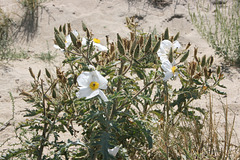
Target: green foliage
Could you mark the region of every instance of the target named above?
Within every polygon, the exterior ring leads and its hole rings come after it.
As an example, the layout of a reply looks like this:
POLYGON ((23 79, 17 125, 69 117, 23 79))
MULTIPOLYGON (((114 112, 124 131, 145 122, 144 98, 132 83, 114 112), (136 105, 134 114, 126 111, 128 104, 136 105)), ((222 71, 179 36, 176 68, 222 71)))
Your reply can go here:
POLYGON ((180 50, 174 49, 170 49, 169 57, 172 62, 178 61, 177 66, 181 87, 178 89, 173 88, 168 81, 163 80, 166 73, 161 69, 163 64, 159 59, 157 53, 160 47, 162 40, 168 40, 172 42, 177 39, 178 35, 170 36, 168 29, 162 34, 158 35, 154 34, 140 33, 133 27, 134 21, 128 19, 127 24, 132 30, 129 38, 123 38, 117 33, 117 42, 107 43, 108 50, 100 51, 99 45, 94 42, 93 35, 89 30, 85 24, 83 24, 83 29, 86 33, 86 43, 84 43, 82 36, 75 36, 72 32, 70 24, 61 26, 57 29, 54 29, 56 43, 64 51, 65 59, 62 64, 69 67, 64 71, 60 68, 56 68, 56 74, 52 74, 48 69, 45 69, 45 81, 40 71, 35 75, 31 68, 28 69, 34 81, 31 83, 32 89, 27 92, 22 90, 21 95, 25 96, 24 100, 33 106, 25 111, 25 115, 28 119, 20 123, 16 130, 20 139, 19 148, 15 149, 10 149, 6 152, 2 154, 2 157, 15 158, 13 157, 24 158, 27 156, 31 159, 123 159, 150 159, 155 156, 153 150, 154 146, 159 142, 165 145, 158 148, 166 158, 174 158, 174 156, 169 148, 173 149, 170 139, 172 135, 171 128, 180 127, 179 117, 183 115, 188 121, 193 122, 201 129, 201 120, 200 115, 204 114, 204 110, 191 106, 191 102, 197 99, 211 90, 218 92, 217 87, 221 87, 220 82, 223 78, 220 68, 217 73, 211 73, 212 58, 207 59, 205 56, 201 58, 197 56, 197 50, 195 50, 195 59, 187 63, 186 62, 189 53, 189 49, 180 50), (94 69, 107 78, 108 84, 107 89, 103 91, 109 101, 104 101, 99 95, 89 99, 83 98, 78 98, 78 76, 84 73, 92 73, 94 69), (151 123, 155 118, 158 122, 162 121, 165 125, 159 133, 155 132, 158 127, 153 127, 151 123), (72 135, 78 135, 81 139, 74 141, 70 138, 66 141, 62 140, 61 134, 68 133, 72 135), (121 146, 117 153, 116 157, 110 154, 109 149, 114 148, 116 146, 121 146), (164 133, 164 138, 159 141, 153 138, 160 133, 164 133), (65 46, 65 39, 68 34, 73 42, 65 46))
POLYGON ((239 64, 240 60, 240 31, 240 15, 239 6, 240 4, 238 0, 229 1, 225 4, 215 4, 214 9, 215 7, 214 14, 214 20, 209 19, 209 15, 208 14, 212 11, 210 7, 212 2, 206 2, 201 0, 198 1, 196 6, 197 8, 197 12, 192 12, 189 8, 189 12, 192 21, 197 28, 201 35, 206 38, 209 43, 215 50, 216 54, 222 56, 225 60, 227 62, 234 64, 239 64))

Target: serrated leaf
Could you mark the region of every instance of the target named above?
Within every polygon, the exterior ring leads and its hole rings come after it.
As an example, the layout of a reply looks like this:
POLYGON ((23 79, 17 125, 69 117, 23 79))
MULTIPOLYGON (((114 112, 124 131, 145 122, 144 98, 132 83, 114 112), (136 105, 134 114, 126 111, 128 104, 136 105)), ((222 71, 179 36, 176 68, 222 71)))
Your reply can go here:
POLYGON ((151 39, 151 33, 146 44, 145 49, 145 53, 149 52, 149 51, 151 47, 151 42, 152 44, 151 39))
POLYGON ((65 49, 65 44, 63 40, 62 39, 59 34, 55 34, 55 39, 57 43, 57 44, 61 49, 65 49))
POLYGON ((188 57, 189 55, 189 51, 188 49, 187 54, 186 52, 180 60, 180 62, 184 62, 188 57))

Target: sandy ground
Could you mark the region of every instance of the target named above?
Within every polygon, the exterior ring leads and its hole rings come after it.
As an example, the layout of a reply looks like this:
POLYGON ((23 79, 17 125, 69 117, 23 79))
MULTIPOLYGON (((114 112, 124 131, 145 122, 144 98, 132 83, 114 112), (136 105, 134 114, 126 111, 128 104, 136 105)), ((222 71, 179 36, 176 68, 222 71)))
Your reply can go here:
MULTIPOLYGON (((172 4, 163 8, 155 8, 145 2, 148 0, 128 0, 49 0, 41 4, 42 6, 39 10, 38 25, 34 37, 27 42, 27 35, 19 34, 19 40, 15 45, 22 48, 31 56, 27 59, 7 62, 0 62, 0 122, 5 124, 12 116, 12 104, 9 92, 13 94, 15 105, 15 123, 23 120, 22 111, 28 106, 19 95, 21 89, 28 89, 32 79, 28 71, 30 66, 36 74, 40 68, 43 72, 45 67, 54 72, 56 66, 60 66, 63 56, 60 51, 56 51, 53 47, 53 39, 54 35, 53 28, 66 23, 71 23, 73 28, 78 30, 84 36, 81 27, 82 20, 93 32, 95 37, 97 37, 105 44, 105 36, 108 35, 111 41, 116 40, 116 33, 120 33, 123 38, 129 34, 129 30, 124 23, 126 17, 137 15, 139 17, 138 22, 143 31, 147 32, 155 29, 161 34, 168 27, 172 36, 180 31, 180 36, 179 40, 182 45, 186 45, 189 41, 192 44, 191 51, 197 46, 201 57, 205 54, 208 56, 212 55, 215 59, 215 63, 221 65, 222 59, 214 55, 214 51, 200 35, 192 23, 188 11, 188 3, 190 3, 190 9, 194 8, 195 1, 177 0, 173 0, 172 4), (59 55, 50 63, 45 62, 33 57, 37 54, 50 51, 59 55), (177 17, 174 15, 182 15, 177 17)), ((227 97, 217 95, 213 93, 213 108, 216 115, 223 115, 222 110, 222 102, 229 105, 229 115, 231 120, 236 115, 235 130, 240 136, 240 86, 240 69, 235 67, 224 65, 226 69, 224 73, 225 79, 221 82, 228 88, 221 90, 227 92, 227 97)), ((20 20, 23 15, 23 10, 16 0, 0 0, 0 7, 19 23, 20 20)), ((14 136, 13 122, 11 121, 10 125, 0 132, 0 144, 4 142, 5 140, 14 136)), ((205 107, 208 103, 208 97, 203 97, 203 99, 194 103, 198 106, 205 107)), ((223 126, 223 121, 219 124, 223 126)))

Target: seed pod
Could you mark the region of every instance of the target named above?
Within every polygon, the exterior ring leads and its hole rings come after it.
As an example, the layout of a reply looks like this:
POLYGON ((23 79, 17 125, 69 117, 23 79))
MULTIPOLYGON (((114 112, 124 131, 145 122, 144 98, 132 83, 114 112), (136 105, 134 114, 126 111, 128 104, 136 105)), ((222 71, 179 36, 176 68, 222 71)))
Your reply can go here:
POLYGON ((39 70, 37 78, 38 80, 41 74, 41 70, 39 70))
POLYGON ((82 44, 82 42, 78 39, 77 38, 76 45, 78 48, 81 48, 82 44))
POLYGON ((195 59, 199 64, 199 60, 197 56, 198 48, 194 48, 194 57, 195 59))
POLYGON ((191 45, 191 43, 189 42, 186 47, 185 49, 187 50, 187 48, 188 50, 191 45))
POLYGON ((29 71, 31 76, 35 79, 35 75, 34 74, 31 67, 29 67, 29 71))

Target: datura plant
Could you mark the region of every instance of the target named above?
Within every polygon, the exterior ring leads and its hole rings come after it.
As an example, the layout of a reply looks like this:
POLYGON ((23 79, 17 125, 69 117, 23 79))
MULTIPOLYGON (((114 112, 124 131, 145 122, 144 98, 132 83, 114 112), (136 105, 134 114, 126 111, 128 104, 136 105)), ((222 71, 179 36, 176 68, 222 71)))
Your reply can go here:
POLYGON ((150 126, 153 120, 162 121, 166 128, 171 125, 176 125, 178 115, 183 114, 190 119, 197 119, 200 113, 205 114, 203 109, 191 106, 191 102, 205 94, 211 90, 220 94, 226 94, 218 90, 218 87, 225 87, 219 84, 223 77, 220 67, 216 70, 212 69, 213 57, 198 57, 197 48, 193 50, 193 58, 188 58, 190 53, 190 44, 184 46, 177 40, 179 35, 170 36, 167 28, 163 34, 147 33, 141 33, 136 30, 136 25, 133 20, 127 18, 127 24, 130 30, 129 38, 122 38, 120 34, 116 34, 116 42, 110 42, 108 36, 105 44, 96 38, 86 25, 82 22, 83 35, 71 29, 70 23, 54 29, 55 39, 54 47, 62 51, 65 56, 63 63, 68 69, 64 71, 60 68, 56 68, 56 75, 45 69, 46 76, 44 81, 40 70, 36 76, 30 67, 29 70, 34 80, 30 91, 21 91, 25 101, 32 104, 32 108, 26 109, 26 121, 19 123, 15 130, 20 140, 19 149, 10 149, 1 157, 10 158, 15 156, 33 159, 81 159, 149 159, 152 154, 151 149, 155 143, 150 126), (75 139, 62 140, 64 133, 70 133, 75 139), (175 80, 180 82, 177 88, 172 85, 175 80), (23 137, 22 133, 26 133, 23 137))

